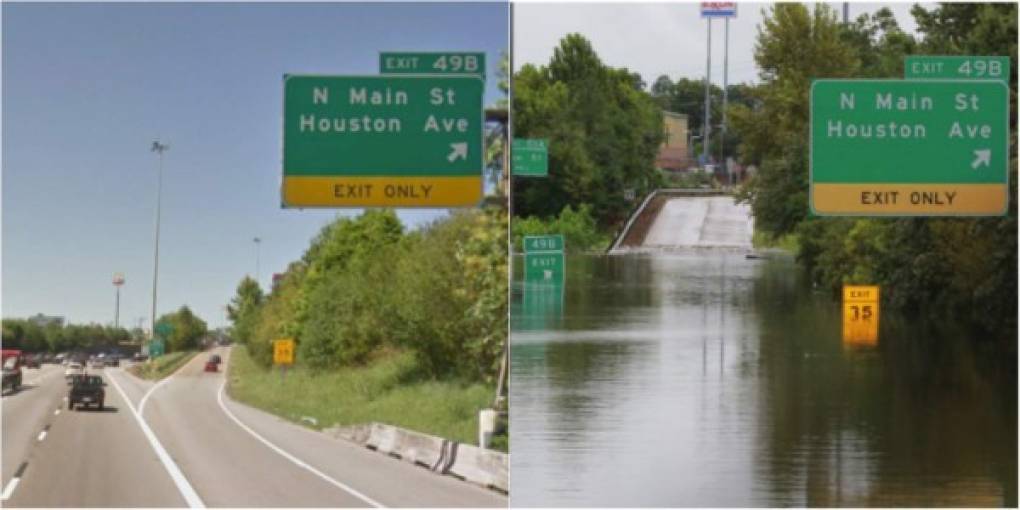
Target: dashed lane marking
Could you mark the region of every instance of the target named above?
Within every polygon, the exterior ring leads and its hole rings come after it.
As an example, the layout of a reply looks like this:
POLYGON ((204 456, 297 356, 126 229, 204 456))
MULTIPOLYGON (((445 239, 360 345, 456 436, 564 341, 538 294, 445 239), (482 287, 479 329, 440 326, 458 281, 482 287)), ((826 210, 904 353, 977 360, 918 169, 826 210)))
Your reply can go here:
POLYGON ((0 500, 5 501, 11 497, 22 476, 27 466, 27 462, 22 462, 12 478, 4 489, 2 494, 0 494, 0 500))

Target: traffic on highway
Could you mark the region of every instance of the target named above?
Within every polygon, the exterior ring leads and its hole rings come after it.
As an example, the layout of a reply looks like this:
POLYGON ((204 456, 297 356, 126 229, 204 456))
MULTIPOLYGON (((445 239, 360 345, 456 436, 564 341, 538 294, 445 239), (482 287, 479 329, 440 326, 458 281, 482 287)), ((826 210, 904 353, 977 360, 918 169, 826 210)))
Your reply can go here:
POLYGON ((506 495, 442 475, 311 430, 231 400, 224 392, 225 370, 219 367, 229 365, 230 347, 219 346, 194 356, 171 376, 156 382, 140 379, 126 370, 136 362, 115 360, 109 354, 79 361, 73 356, 45 358, 38 368, 19 362, 28 356, 9 352, 11 361, 5 364, 5 377, 20 371, 21 381, 2 396, 2 502, 4 507, 151 507, 266 506, 270 507, 507 506, 506 495))

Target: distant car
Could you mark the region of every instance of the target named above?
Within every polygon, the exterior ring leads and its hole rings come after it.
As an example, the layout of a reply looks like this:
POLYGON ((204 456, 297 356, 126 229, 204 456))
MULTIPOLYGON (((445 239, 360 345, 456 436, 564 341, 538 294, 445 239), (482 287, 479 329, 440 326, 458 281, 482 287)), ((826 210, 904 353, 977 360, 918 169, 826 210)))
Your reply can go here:
POLYGON ((119 363, 120 359, 119 355, 112 355, 108 357, 107 358, 105 362, 107 366, 119 367, 119 363))
POLYGON ((134 362, 135 361, 144 361, 149 357, 141 353, 136 353, 133 357, 134 362))
POLYGON ((93 358, 89 363, 89 367, 94 368, 101 369, 105 367, 105 361, 101 358, 93 358))
POLYGON ((95 405, 100 410, 104 410, 105 392, 104 386, 106 386, 101 377, 96 375, 76 375, 71 378, 69 384, 71 387, 68 394, 68 410, 74 410, 75 404, 88 405, 95 405))
POLYGON ((217 372, 218 370, 218 363, 210 359, 205 364, 204 371, 207 372, 217 372))
POLYGON ((22 361, 22 366, 25 368, 40 368, 40 360, 39 355, 25 355, 22 361))
POLYGON ((219 364, 221 363, 221 359, 220 355, 216 354, 213 354, 209 359, 210 362, 215 362, 213 363, 219 364))
POLYGON ((79 362, 73 361, 68 363, 64 374, 66 379, 70 379, 74 376, 79 375, 85 375, 85 368, 83 364, 79 362))

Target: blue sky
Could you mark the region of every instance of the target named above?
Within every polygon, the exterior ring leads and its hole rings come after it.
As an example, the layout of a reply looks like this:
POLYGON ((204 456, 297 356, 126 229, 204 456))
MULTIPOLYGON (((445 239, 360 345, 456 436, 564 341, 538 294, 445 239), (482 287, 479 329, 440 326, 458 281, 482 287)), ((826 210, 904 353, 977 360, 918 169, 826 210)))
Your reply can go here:
MULTIPOLYGON (((212 327, 226 324, 224 308, 242 276, 255 273, 255 236, 262 238, 260 281, 267 288, 273 274, 301 255, 312 237, 337 214, 355 214, 354 210, 282 210, 279 206, 282 80, 283 73, 377 74, 379 50, 441 51, 486 51, 487 57, 486 105, 501 97, 495 78, 500 52, 508 50, 507 4, 2 4, 2 30, 2 316, 19 318, 37 313, 65 316, 69 321, 112 323, 114 310, 113 272, 124 272, 127 281, 121 292, 120 324, 134 327, 143 316, 148 328, 151 302, 157 157, 148 148, 157 137, 170 146, 164 160, 158 315, 187 304, 212 327)), ((442 210, 399 210, 406 225, 415 226, 444 214, 442 210)))

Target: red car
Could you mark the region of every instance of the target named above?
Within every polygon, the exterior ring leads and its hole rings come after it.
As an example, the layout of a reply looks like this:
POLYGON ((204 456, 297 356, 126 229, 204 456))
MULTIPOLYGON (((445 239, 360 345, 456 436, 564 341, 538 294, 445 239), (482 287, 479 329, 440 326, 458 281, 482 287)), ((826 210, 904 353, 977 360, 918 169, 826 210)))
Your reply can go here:
POLYGON ((206 362, 204 369, 205 372, 217 372, 218 370, 218 363, 211 359, 206 362))

